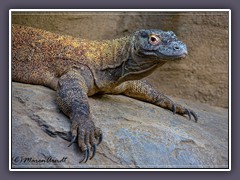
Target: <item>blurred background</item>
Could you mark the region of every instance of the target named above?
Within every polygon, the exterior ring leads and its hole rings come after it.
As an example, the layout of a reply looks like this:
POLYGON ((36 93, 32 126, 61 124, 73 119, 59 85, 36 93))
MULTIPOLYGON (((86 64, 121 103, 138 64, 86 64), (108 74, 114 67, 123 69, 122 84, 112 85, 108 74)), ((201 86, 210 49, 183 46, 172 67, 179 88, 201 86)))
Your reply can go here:
POLYGON ((215 106, 228 108, 228 76, 229 54, 228 50, 229 46, 229 16, 228 12, 12 12, 12 23, 24 25, 43 29, 60 34, 63 34, 93 40, 112 39, 121 37, 129 34, 139 29, 155 29, 170 30, 174 31, 180 40, 187 44, 189 55, 185 59, 176 62, 168 63, 161 67, 152 74, 146 78, 151 84, 166 95, 190 100, 194 102, 200 102, 215 106))

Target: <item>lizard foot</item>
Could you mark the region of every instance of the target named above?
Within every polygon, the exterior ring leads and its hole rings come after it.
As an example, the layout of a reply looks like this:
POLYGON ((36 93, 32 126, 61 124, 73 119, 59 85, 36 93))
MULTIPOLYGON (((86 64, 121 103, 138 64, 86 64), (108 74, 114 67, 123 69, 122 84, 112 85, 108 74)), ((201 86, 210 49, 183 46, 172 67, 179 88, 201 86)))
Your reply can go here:
POLYGON ((95 156, 97 145, 99 145, 102 141, 103 137, 102 135, 102 131, 94 125, 93 121, 89 119, 87 120, 83 120, 80 118, 74 118, 72 122, 71 129, 72 139, 69 145, 70 146, 75 142, 77 141, 79 147, 83 153, 83 158, 79 163, 83 162, 85 159, 85 163, 90 159, 90 160, 95 156), (90 155, 90 151, 92 151, 92 153, 91 158, 90 155))
POLYGON ((185 108, 180 105, 176 104, 173 104, 172 107, 173 114, 177 114, 175 113, 182 115, 188 115, 189 119, 190 121, 191 119, 191 117, 192 115, 196 123, 198 121, 198 117, 196 113, 193 111, 189 109, 185 108))

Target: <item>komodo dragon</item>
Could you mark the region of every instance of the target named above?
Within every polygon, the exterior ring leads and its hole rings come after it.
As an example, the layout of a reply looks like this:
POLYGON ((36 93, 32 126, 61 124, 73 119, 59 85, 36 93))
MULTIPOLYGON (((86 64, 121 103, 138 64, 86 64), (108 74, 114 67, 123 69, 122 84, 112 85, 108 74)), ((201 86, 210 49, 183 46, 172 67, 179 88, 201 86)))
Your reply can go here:
POLYGON ((59 35, 39 29, 32 28, 19 25, 12 25, 12 80, 19 82, 46 86, 56 91, 57 94, 56 101, 61 111, 69 117, 71 122, 71 132, 69 132, 69 137, 70 145, 76 141, 83 154, 83 158, 81 162, 92 158, 95 154, 97 145, 101 143, 102 139, 102 131, 94 125, 90 112, 88 97, 97 94, 121 94, 154 104, 163 108, 171 110, 173 114, 188 115, 190 120, 192 115, 197 123, 198 118, 194 112, 175 103, 167 97, 155 89, 145 81, 139 80, 150 74, 160 66, 169 61, 184 58, 187 54, 187 48, 185 44, 178 40, 175 34, 171 31, 165 31, 152 29, 146 30, 139 30, 128 36, 119 39, 99 41, 91 41, 69 36, 59 35), (93 152, 90 158, 90 151, 93 152))

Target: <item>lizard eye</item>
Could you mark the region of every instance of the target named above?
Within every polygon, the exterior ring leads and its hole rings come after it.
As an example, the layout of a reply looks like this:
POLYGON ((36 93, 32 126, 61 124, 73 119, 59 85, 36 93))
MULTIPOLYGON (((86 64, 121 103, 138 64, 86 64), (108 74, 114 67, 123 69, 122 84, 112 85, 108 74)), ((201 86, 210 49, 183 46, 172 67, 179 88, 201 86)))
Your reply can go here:
POLYGON ((149 38, 149 40, 150 44, 155 45, 159 44, 161 42, 160 37, 159 37, 155 35, 151 35, 149 38))

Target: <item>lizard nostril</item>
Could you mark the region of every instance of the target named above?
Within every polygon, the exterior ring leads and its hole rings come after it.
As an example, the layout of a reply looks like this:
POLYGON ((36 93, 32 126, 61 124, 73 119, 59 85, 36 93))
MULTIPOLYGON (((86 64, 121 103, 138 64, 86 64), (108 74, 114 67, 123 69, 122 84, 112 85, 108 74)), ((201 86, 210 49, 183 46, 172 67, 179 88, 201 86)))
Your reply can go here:
POLYGON ((180 49, 179 46, 174 46, 174 50, 179 50, 180 49))

